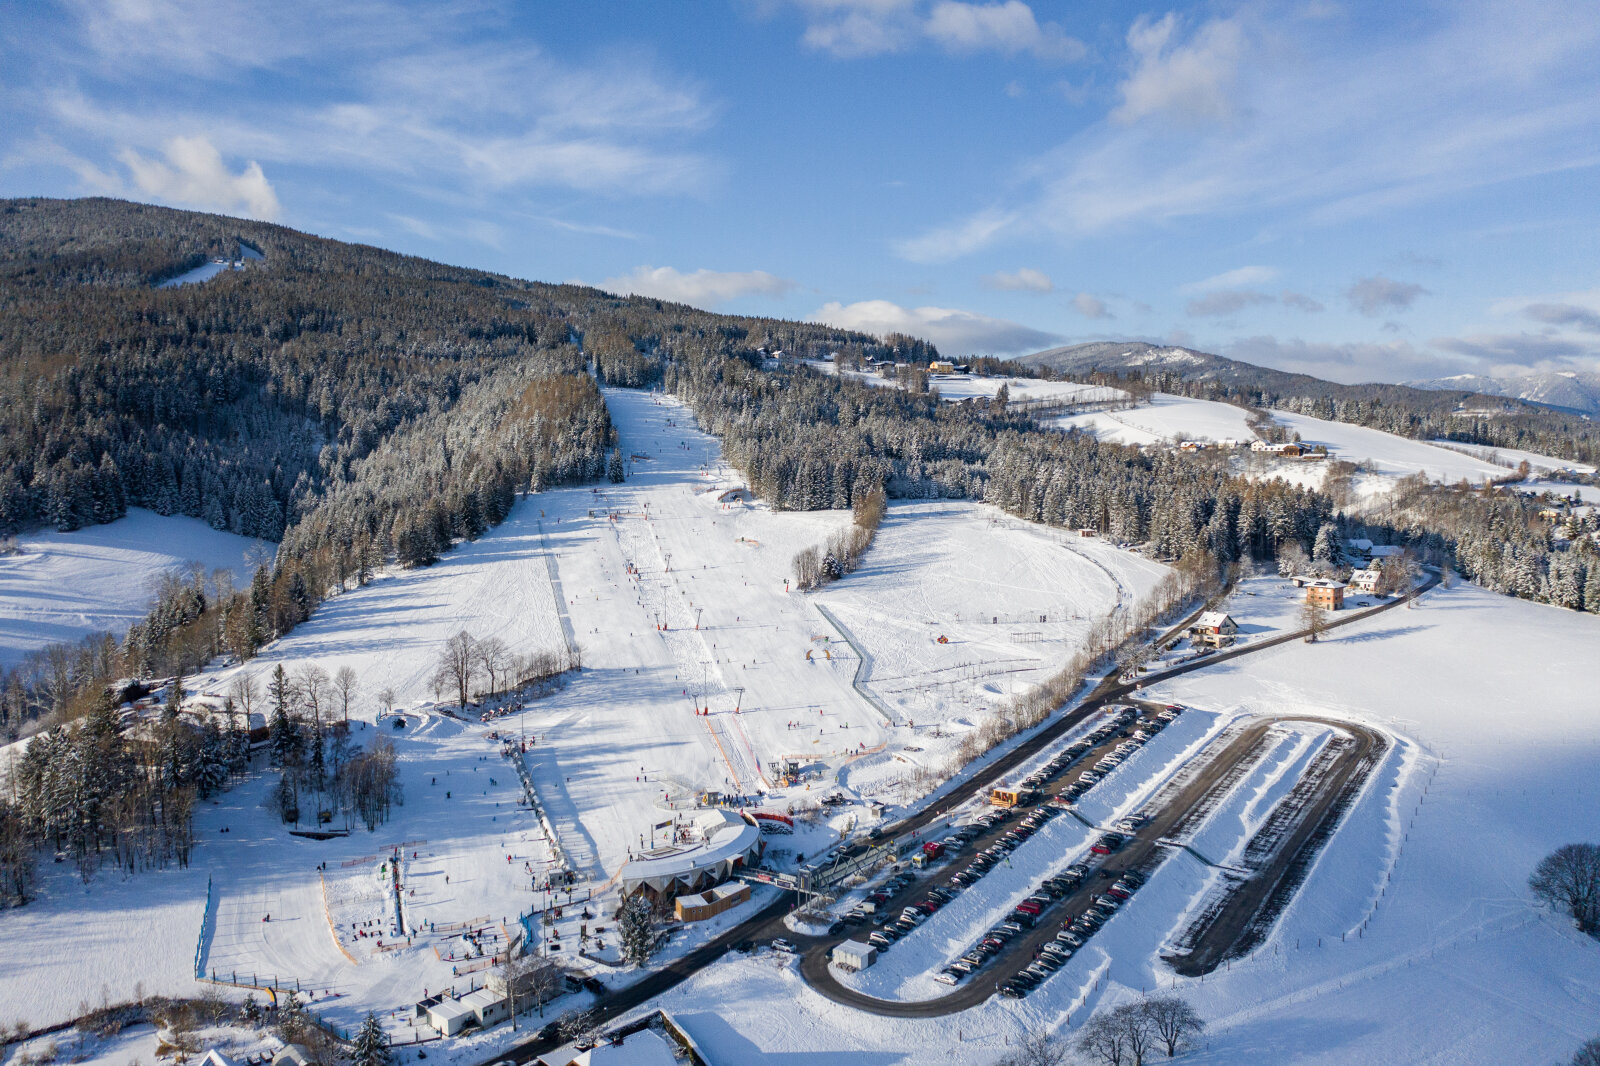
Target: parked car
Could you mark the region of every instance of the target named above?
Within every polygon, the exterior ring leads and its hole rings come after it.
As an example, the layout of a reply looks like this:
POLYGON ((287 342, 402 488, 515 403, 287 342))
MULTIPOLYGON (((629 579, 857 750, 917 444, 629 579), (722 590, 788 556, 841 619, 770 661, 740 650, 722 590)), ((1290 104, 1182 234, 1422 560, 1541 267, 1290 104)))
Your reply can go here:
POLYGON ((776 951, 785 953, 794 954, 798 952, 797 947, 791 942, 782 938, 775 938, 771 943, 771 947, 776 951))

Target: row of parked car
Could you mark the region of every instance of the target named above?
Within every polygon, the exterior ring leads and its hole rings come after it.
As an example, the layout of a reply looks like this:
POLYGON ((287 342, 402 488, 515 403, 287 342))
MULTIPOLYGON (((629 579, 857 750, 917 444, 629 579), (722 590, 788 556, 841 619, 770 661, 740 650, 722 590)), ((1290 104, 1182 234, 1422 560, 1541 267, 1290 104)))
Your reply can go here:
MULTIPOLYGON (((968 865, 951 877, 945 886, 932 888, 922 899, 910 904, 868 934, 867 941, 882 952, 926 920, 958 893, 974 884, 1064 808, 1059 801, 1038 807, 1023 817, 1018 824, 969 860, 968 865)), ((1141 730, 1129 731, 1139 717, 1134 709, 1128 707, 1064 749, 1023 781, 1027 788, 1036 790, 1060 774, 1098 745, 1119 731, 1129 738, 1123 746, 1143 744, 1161 726, 1149 723, 1141 730)), ((1030 928, 1044 907, 1076 887, 1069 875, 1049 879, 990 935, 1006 936, 1007 927, 1030 928)), ((905 871, 894 876, 860 902, 843 919, 848 924, 862 923, 878 917, 894 896, 914 882, 914 875, 905 871)), ((941 841, 944 851, 951 853, 1013 817, 1016 809, 993 808, 941 841)), ((954 984, 972 972, 1002 946, 1004 941, 986 954, 979 947, 940 974, 938 979, 954 984)), ((1090 850, 1101 856, 1121 848, 1127 838, 1120 832, 1109 832, 1098 838, 1090 850)), ((1130 833, 1137 828, 1138 819, 1124 819, 1117 828, 1130 833)), ((1090 786, 1080 782, 1068 787, 1073 800, 1090 786)), ((1105 774, 1090 770, 1096 781, 1105 774)), ((1176 711, 1162 712, 1175 717, 1176 711)))
MULTIPOLYGON (((1127 738, 1049 804, 1035 810, 1018 826, 1019 837, 1006 846, 1010 834, 973 860, 974 865, 952 877, 952 884, 969 885, 1037 827, 1067 807, 1179 714, 1182 709, 1173 704, 1139 728, 1131 729, 1139 719, 1136 710, 1127 708, 1066 748, 1023 780, 1024 787, 1038 789, 1119 731, 1127 738), (998 847, 1003 849, 997 856, 990 856, 998 847)), ((1077 863, 1061 875, 1045 879, 1036 892, 1019 903, 1008 919, 987 933, 972 950, 936 975, 936 980, 956 985, 1001 952, 1007 940, 1030 928, 1051 903, 1077 888, 1092 870, 1087 863, 1077 863)), ((1091 854, 1104 857, 1120 849, 1147 818, 1138 815, 1120 820, 1115 831, 1103 833, 1090 847, 1091 854)))
MULTIPOLYGON (((1040 946, 1031 962, 999 985, 1000 994, 1014 998, 1024 996, 1061 968, 1144 882, 1143 874, 1129 869, 1108 888, 1090 898, 1088 906, 1079 914, 1065 921, 1053 939, 1040 946)), ((1069 878, 1077 871, 1088 877, 1089 865, 1080 863, 1066 873, 1069 878)))

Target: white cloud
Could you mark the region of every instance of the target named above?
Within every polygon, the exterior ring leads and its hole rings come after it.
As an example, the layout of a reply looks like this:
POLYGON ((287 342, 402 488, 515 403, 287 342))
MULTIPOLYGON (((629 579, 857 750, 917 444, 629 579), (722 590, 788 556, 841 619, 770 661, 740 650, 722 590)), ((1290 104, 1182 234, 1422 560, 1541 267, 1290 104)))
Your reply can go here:
POLYGON ((1008 55, 1028 54, 1049 61, 1076 60, 1087 52, 1086 46, 1053 23, 1039 23, 1032 8, 1022 0, 980 3, 939 0, 924 15, 918 0, 793 0, 805 15, 807 24, 802 39, 806 45, 843 58, 858 58, 908 50, 921 41, 929 41, 953 55, 993 51, 1008 55))
POLYGON ((1123 101, 1111 116, 1117 122, 1130 123, 1150 115, 1165 115, 1187 119, 1223 120, 1232 114, 1231 90, 1245 45, 1240 23, 1225 18, 1203 24, 1187 42, 1180 42, 1177 15, 1169 13, 1157 22, 1140 15, 1128 30, 1127 43, 1134 59, 1132 73, 1118 87, 1123 101))
POLYGON ((795 0, 807 16, 807 26, 802 39, 807 46, 829 52, 841 58, 853 58, 899 51, 907 46, 916 35, 916 19, 913 9, 913 0, 795 0))
POLYGON ((129 148, 121 152, 118 157, 127 168, 139 193, 153 200, 178 206, 245 216, 270 221, 279 217, 281 210, 277 196, 259 164, 252 160, 237 174, 229 171, 218 150, 203 136, 177 136, 167 141, 163 151, 165 161, 148 158, 129 148))
POLYGON ((1053 23, 1039 24, 1031 8, 1020 0, 1007 0, 1003 3, 979 4, 943 0, 934 6, 924 26, 924 33, 951 52, 997 51, 1008 54, 1030 53, 1041 58, 1062 59, 1079 59, 1087 50, 1082 42, 1070 37, 1053 23))
POLYGON ((1410 380, 1438 377, 1462 372, 1463 366, 1459 360, 1451 360, 1401 341, 1382 343, 1369 342, 1335 343, 1310 342, 1297 338, 1284 340, 1268 335, 1236 339, 1221 347, 1220 354, 1246 362, 1344 383, 1410 380))
POLYGON ((1185 38, 1176 19, 1136 22, 1133 70, 1115 111, 1024 166, 1005 197, 966 219, 937 224, 904 245, 963 230, 974 217, 1008 217, 1017 229, 1070 242, 1105 231, 1155 229, 1181 219, 1231 219, 1279 213, 1290 226, 1323 226, 1407 209, 1493 184, 1600 165, 1593 129, 1600 127, 1600 71, 1591 60, 1600 46, 1600 6, 1467 3, 1440 6, 1427 28, 1351 41, 1348 24, 1331 36, 1327 24, 1286 18, 1264 21, 1251 6, 1221 23, 1205 23, 1185 38), (1173 96, 1199 46, 1217 54, 1226 79, 1196 70, 1187 102, 1173 96), (1171 122, 1135 121, 1136 117, 1185 111, 1225 115, 1227 121, 1195 122, 1175 131, 1171 122))
POLYGON ((525 39, 507 39, 499 15, 482 5, 402 8, 390 0, 353 0, 337 9, 300 0, 268 5, 193 0, 77 2, 77 32, 40 44, 39 67, 56 79, 38 85, 36 114, 50 127, 98 140, 108 155, 127 149, 148 157, 173 137, 201 129, 223 155, 292 166, 341 168, 439 199, 481 197, 516 189, 547 187, 637 195, 702 191, 717 176, 717 166, 684 144, 715 117, 696 80, 661 70, 649 55, 620 50, 581 60, 546 52, 525 39), (297 89, 288 99, 248 93, 230 106, 211 102, 241 98, 227 83, 259 70, 262 78, 292 78, 297 89), (157 101, 147 92, 152 68, 162 70, 177 86, 157 101))
POLYGON ((913 262, 924 263, 944 262, 958 258, 987 244, 998 234, 1015 221, 1015 215, 998 211, 985 211, 955 225, 930 231, 920 236, 895 242, 893 247, 899 256, 913 262))
POLYGON ((1086 292, 1080 292, 1073 298, 1072 305, 1077 312, 1092 320, 1115 318, 1102 300, 1086 292))
POLYGON ((881 336, 891 333, 903 333, 932 341, 945 355, 960 356, 996 353, 1005 354, 1036 350, 1058 342, 1058 336, 1017 323, 962 310, 937 307, 905 308, 886 300, 869 300, 845 305, 838 302, 827 303, 809 318, 813 321, 881 336))
POLYGON ((600 288, 609 291, 650 297, 699 306, 712 306, 743 296, 755 294, 782 296, 795 287, 795 282, 761 271, 723 272, 700 269, 690 273, 684 273, 670 267, 641 266, 625 275, 609 278, 599 284, 600 288))
POLYGON ((1262 292, 1251 290, 1218 290, 1189 301, 1185 309, 1190 316, 1217 316, 1233 314, 1248 307, 1275 302, 1274 297, 1262 292))
POLYGON ((1184 294, 1202 293, 1221 289, 1236 288, 1270 282, 1278 276, 1278 271, 1273 267, 1257 265, 1249 265, 1211 276, 1207 278, 1180 286, 1179 291, 1184 294))
POLYGON ((1381 275, 1357 279, 1345 292, 1352 308, 1362 314, 1373 318, 1386 312, 1407 310, 1420 296, 1428 294, 1428 290, 1419 284, 1396 281, 1381 275))
POLYGON ((1023 267, 1012 273, 1000 271, 986 276, 983 280, 986 287, 1002 291, 1021 291, 1047 293, 1053 290, 1054 286, 1052 279, 1043 272, 1031 268, 1023 267))

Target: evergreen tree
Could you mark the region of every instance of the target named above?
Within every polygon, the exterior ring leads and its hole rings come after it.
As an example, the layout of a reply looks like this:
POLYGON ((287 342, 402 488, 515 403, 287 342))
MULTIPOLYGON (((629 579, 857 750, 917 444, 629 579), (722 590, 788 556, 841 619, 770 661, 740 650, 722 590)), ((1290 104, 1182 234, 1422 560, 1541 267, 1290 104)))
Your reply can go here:
POLYGON ((364 1019, 352 1045, 350 1061, 352 1066, 390 1066, 393 1059, 388 1040, 374 1012, 369 1011, 364 1019))
POLYGON ((607 476, 610 483, 619 484, 624 483, 624 469, 623 462, 619 449, 612 449, 607 466, 607 476))
POLYGON ((617 924, 624 959, 641 966, 655 950, 657 937, 652 921, 649 902, 637 893, 625 900, 617 916, 617 924))
POLYGON ((168 721, 175 721, 181 712, 186 693, 183 684, 183 675, 177 674, 170 685, 164 708, 164 718, 168 721))

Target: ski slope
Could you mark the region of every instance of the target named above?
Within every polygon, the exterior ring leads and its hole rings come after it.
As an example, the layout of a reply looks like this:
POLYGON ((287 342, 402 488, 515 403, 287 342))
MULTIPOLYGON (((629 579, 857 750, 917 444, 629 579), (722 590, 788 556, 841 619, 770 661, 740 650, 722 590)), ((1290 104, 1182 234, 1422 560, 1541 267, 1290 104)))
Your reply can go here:
POLYGON ((53 643, 74 643, 94 632, 106 631, 120 637, 130 625, 143 617, 164 574, 187 571, 193 562, 209 573, 217 568, 231 571, 237 586, 249 582, 255 559, 270 561, 277 546, 218 531, 198 519, 184 516, 163 516, 142 508, 131 508, 126 516, 110 523, 69 533, 42 531, 18 537, 19 553, 0 556, 0 668, 15 666, 28 653, 53 643))
MULTIPOLYGON (((79 1000, 130 996, 136 981, 152 992, 190 992, 197 944, 203 970, 240 983, 299 982, 336 1024, 353 1024, 368 1008, 388 1010, 472 975, 451 973, 468 949, 458 938, 417 931, 465 922, 493 927, 551 899, 535 889, 556 861, 490 731, 531 742, 525 759, 546 814, 579 876, 578 895, 605 894, 669 810, 701 788, 759 796, 771 807, 814 806, 818 788, 837 778, 870 788, 889 784, 890 757, 933 757, 930 730, 976 713, 962 701, 962 685, 1002 697, 1063 662, 1091 620, 1136 602, 1166 570, 1108 545, 1029 526, 981 505, 896 504, 864 567, 817 596, 786 589, 794 553, 823 542, 851 521, 847 512, 777 513, 751 497, 682 404, 644 391, 606 391, 630 470, 625 484, 562 489, 519 499, 506 522, 426 569, 391 573, 326 601, 310 620, 248 662, 194 677, 193 692, 222 692, 243 671, 263 683, 276 666, 353 667, 361 684, 352 715, 355 742, 367 745, 378 731, 396 743, 405 801, 378 830, 325 841, 291 837, 267 807, 276 776, 259 773, 199 809, 191 867, 76 883, 69 864, 48 866, 41 900, 4 917, 8 949, 15 943, 21 963, 0 968, 0 1002, 28 1002, 35 1026, 72 1015, 79 1000), (488 724, 445 714, 431 685, 441 643, 460 631, 502 638, 515 654, 578 644, 585 667, 562 688, 488 724), (964 683, 880 697, 902 700, 888 717, 851 683, 861 662, 820 606, 832 603, 892 686, 891 672, 942 671, 956 655, 964 683), (398 850, 408 942, 401 941, 387 865, 398 850), (391 688, 406 727, 374 719, 382 689, 391 688), (770 767, 784 759, 808 769, 805 781, 780 788, 770 767), (998 614, 1037 610, 1055 617, 1044 625, 998 614), (951 645, 934 644, 928 621, 952 635, 951 645)), ((807 825, 804 847, 822 847, 838 830, 807 825)), ((308 822, 317 799, 301 796, 308 822)))
POLYGON ((896 503, 891 506, 870 552, 856 572, 823 590, 816 598, 869 658, 860 683, 899 724, 909 727, 919 752, 896 748, 863 758, 848 771, 848 784, 859 792, 890 800, 906 798, 890 790, 917 768, 945 769, 965 734, 1004 709, 1010 697, 1030 689, 1058 671, 1095 622, 1116 610, 1133 611, 1169 571, 1165 565, 1119 549, 1104 541, 1016 520, 992 506, 954 501, 896 503))
MULTIPOLYGON (((401 880, 408 928, 487 918, 495 927, 548 897, 530 890, 531 881, 549 870, 551 855, 532 817, 517 805, 522 789, 483 726, 429 714, 382 734, 396 745, 403 801, 373 834, 358 825, 348 837, 322 841, 290 836, 269 806, 276 775, 259 773, 195 809, 195 846, 188 869, 146 870, 127 878, 108 866, 85 886, 69 864, 43 864, 40 899, 3 916, 6 964, 0 967, 0 1018, 24 1017, 36 1027, 77 1015, 80 1001, 129 1000, 140 985, 149 994, 194 995, 196 956, 204 972, 242 984, 300 986, 335 1025, 355 1027, 369 1007, 384 1012, 451 984, 453 962, 439 955, 460 947, 460 940, 421 934, 395 952, 378 951, 377 944, 405 943, 394 935, 394 899, 379 866, 404 842, 401 880), (351 922, 368 923, 369 937, 356 937, 351 922)), ((368 745, 379 729, 357 721, 352 740, 368 745)), ((303 828, 311 827, 315 796, 302 793, 303 828)), ((514 730, 520 725, 514 715, 496 723, 514 730)))
POLYGON ((1092 412, 1053 418, 1047 424, 1060 429, 1077 429, 1109 442, 1141 446, 1173 442, 1178 440, 1247 441, 1256 439, 1247 422, 1247 412, 1242 408, 1226 403, 1194 399, 1163 393, 1154 393, 1149 403, 1123 410, 1092 412))

